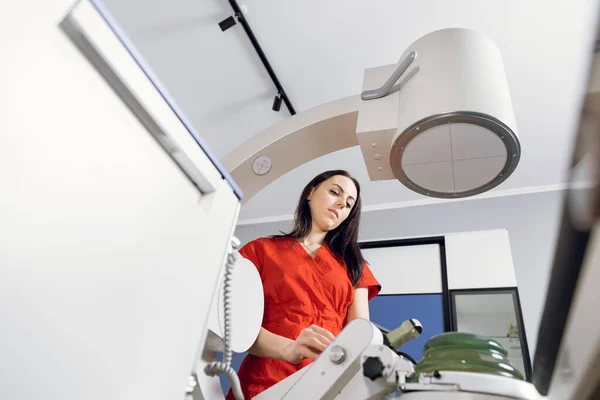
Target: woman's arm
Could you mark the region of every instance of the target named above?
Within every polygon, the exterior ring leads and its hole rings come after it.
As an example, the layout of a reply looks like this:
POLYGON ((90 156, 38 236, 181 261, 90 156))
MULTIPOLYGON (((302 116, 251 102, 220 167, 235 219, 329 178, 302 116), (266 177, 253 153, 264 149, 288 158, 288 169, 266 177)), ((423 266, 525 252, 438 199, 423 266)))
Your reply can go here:
POLYGON ((257 339, 247 352, 250 354, 259 357, 269 358, 281 360, 285 360, 284 348, 294 341, 293 340, 273 333, 261 327, 257 339))
POLYGON ((250 355, 281 360, 296 364, 307 358, 315 360, 322 351, 334 340, 334 336, 328 331, 320 327, 313 325, 303 330, 295 341, 291 339, 275 334, 261 327, 257 338, 255 342, 248 351, 250 355))
POLYGON ((368 288, 364 287, 354 289, 354 295, 353 300, 348 310, 346 319, 346 323, 348 323, 354 319, 359 318, 368 319, 370 318, 368 302, 368 288))

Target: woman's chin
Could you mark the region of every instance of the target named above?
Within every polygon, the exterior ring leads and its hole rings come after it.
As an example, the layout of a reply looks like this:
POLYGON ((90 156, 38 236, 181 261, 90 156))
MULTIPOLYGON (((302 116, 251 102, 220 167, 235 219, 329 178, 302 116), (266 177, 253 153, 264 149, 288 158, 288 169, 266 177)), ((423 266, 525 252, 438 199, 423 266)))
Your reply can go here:
POLYGON ((323 232, 328 232, 336 228, 338 226, 332 221, 320 221, 315 225, 323 232))
POLYGON ((331 231, 337 228, 339 224, 331 222, 330 223, 325 226, 327 226, 325 230, 326 231, 331 231))

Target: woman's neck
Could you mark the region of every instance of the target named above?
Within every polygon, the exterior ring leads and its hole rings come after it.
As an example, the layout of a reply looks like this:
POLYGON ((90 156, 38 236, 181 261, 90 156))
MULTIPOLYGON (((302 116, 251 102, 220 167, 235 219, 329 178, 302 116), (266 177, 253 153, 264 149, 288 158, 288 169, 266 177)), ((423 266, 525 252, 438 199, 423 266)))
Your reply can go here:
POLYGON ((303 239, 304 244, 305 244, 309 246, 317 245, 321 246, 324 242, 327 232, 324 232, 317 228, 313 227, 313 228, 309 234, 305 237, 303 239))

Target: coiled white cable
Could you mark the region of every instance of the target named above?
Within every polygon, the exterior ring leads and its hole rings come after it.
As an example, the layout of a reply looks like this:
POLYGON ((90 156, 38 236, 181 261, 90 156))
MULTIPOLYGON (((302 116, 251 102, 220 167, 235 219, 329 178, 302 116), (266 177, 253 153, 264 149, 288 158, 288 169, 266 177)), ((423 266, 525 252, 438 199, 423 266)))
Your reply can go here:
POLYGON ((227 258, 225 269, 224 284, 224 353, 222 362, 213 362, 206 366, 204 370, 207 375, 212 376, 223 374, 228 375, 230 381, 233 394, 237 400, 244 400, 244 396, 241 389, 241 385, 239 379, 235 370, 231 367, 232 353, 230 339, 231 341, 231 294, 231 283, 233 271, 238 254, 237 250, 241 244, 236 238, 232 238, 232 249, 227 258))

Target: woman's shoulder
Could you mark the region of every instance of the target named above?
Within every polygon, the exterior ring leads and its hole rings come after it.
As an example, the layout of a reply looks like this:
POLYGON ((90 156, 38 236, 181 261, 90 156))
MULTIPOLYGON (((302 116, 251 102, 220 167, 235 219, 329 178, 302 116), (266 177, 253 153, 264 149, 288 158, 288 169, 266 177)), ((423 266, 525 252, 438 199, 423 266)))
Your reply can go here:
POLYGON ((250 241, 243 246, 240 250, 240 254, 245 257, 257 260, 257 262, 264 262, 266 258, 271 258, 284 253, 286 249, 291 248, 291 239, 284 237, 262 237, 250 241))
POLYGON ((245 245, 256 248, 278 248, 282 246, 288 246, 294 239, 286 237, 261 237, 256 239, 252 240, 245 245))

